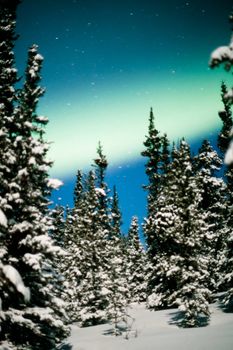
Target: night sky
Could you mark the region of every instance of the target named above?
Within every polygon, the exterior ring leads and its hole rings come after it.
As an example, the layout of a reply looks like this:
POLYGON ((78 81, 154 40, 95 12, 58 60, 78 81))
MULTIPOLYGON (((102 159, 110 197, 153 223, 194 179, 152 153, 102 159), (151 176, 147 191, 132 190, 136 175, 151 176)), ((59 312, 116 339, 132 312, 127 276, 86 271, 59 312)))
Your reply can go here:
POLYGON ((51 175, 64 180, 64 186, 58 195, 62 198, 61 203, 72 203, 72 188, 77 168, 86 169, 91 163, 96 154, 97 142, 101 141, 110 164, 107 180, 110 186, 117 183, 126 228, 132 215, 145 216, 145 195, 140 186, 146 182, 143 163, 140 153, 143 148, 142 143, 147 132, 149 111, 153 106, 158 129, 168 134, 171 141, 185 136, 195 148, 203 137, 214 138, 220 124, 216 112, 221 108, 220 93, 221 80, 229 81, 228 74, 219 69, 213 71, 208 68, 209 54, 217 47, 228 43, 230 39, 230 26, 228 20, 232 7, 232 1, 193 0, 189 1, 115 0, 43 0, 37 1, 23 0, 18 11, 17 32, 21 35, 15 49, 17 66, 23 75, 28 47, 34 43, 39 44, 39 51, 45 57, 42 84, 46 89, 46 93, 39 105, 39 113, 48 116, 50 120, 46 135, 52 143, 49 157, 55 161, 51 175))

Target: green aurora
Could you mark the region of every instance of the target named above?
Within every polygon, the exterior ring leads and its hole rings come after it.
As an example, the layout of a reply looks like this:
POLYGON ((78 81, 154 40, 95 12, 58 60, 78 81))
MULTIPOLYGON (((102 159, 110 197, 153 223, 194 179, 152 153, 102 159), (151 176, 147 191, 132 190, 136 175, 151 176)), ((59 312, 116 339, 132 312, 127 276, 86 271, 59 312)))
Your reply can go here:
POLYGON ((221 109, 220 83, 222 79, 229 79, 228 74, 220 70, 213 71, 208 68, 209 55, 217 46, 227 44, 230 33, 227 17, 231 8, 231 2, 226 0, 215 3, 208 1, 170 1, 166 2, 149 1, 106 1, 80 0, 58 1, 55 6, 52 0, 43 0, 39 2, 24 0, 20 6, 17 29, 21 37, 16 47, 16 55, 20 70, 25 64, 27 47, 34 42, 38 43, 40 51, 45 58, 42 85, 46 87, 46 94, 39 104, 39 113, 48 116, 50 121, 46 135, 51 142, 50 158, 54 160, 53 174, 62 177, 75 173, 77 168, 86 168, 93 160, 98 140, 102 142, 106 154, 111 164, 117 166, 123 163, 136 161, 140 156, 143 141, 147 132, 149 111, 153 107, 158 130, 167 133, 171 141, 176 140, 184 136, 190 141, 216 133, 219 123, 217 112, 221 109))

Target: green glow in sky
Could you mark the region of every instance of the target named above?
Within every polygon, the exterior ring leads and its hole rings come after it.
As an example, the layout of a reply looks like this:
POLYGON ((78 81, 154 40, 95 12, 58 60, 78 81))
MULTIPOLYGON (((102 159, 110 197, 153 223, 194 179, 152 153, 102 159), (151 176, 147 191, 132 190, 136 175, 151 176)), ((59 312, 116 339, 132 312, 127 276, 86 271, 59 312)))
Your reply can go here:
POLYGON ((118 165, 123 162, 129 162, 139 159, 143 141, 147 132, 149 109, 153 107, 156 120, 156 126, 162 133, 166 132, 171 142, 184 136, 189 140, 199 139, 216 131, 219 125, 218 112, 221 108, 220 86, 222 79, 229 79, 228 74, 218 70, 212 71, 207 68, 211 51, 220 45, 228 44, 230 36, 230 27, 227 20, 233 3, 228 0, 215 1, 203 0, 169 0, 165 1, 139 0, 60 0, 56 3, 52 0, 42 0, 38 1, 24 0, 19 7, 17 26, 20 38, 16 46, 17 65, 22 76, 25 65, 27 49, 34 42, 39 45, 39 50, 45 59, 42 74, 42 84, 47 90, 45 96, 39 103, 39 113, 48 116, 50 123, 47 129, 46 137, 52 141, 49 157, 55 161, 53 173, 60 177, 76 173, 77 168, 87 167, 95 156, 97 144, 101 141, 110 163, 118 165))
POLYGON ((60 176, 76 172, 77 168, 82 168, 91 164, 94 157, 98 141, 100 140, 111 163, 129 162, 139 157, 142 149, 142 144, 147 132, 149 109, 153 107, 156 120, 156 126, 162 133, 166 132, 172 142, 184 136, 190 141, 205 135, 209 135, 217 129, 220 125, 217 112, 221 109, 220 88, 220 77, 222 73, 206 69, 205 75, 179 77, 179 73, 170 73, 170 79, 165 83, 161 78, 157 84, 152 78, 132 81, 131 85, 121 86, 109 90, 104 86, 96 88, 92 96, 85 96, 79 101, 73 89, 67 95, 67 102, 57 100, 56 109, 48 106, 47 112, 50 116, 47 137, 54 142, 51 146, 50 157, 56 160, 52 171, 60 176))

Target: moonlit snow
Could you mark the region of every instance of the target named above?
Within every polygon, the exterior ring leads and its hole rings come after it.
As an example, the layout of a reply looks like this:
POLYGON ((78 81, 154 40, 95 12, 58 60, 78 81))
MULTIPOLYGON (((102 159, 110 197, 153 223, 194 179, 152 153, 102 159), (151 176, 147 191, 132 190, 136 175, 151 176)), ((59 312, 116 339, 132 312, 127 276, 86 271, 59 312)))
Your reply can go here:
POLYGON ((129 313, 134 319, 131 330, 128 334, 129 340, 125 339, 126 333, 124 333, 120 336, 111 336, 112 326, 108 324, 90 327, 80 328, 76 325, 72 325, 72 330, 71 335, 68 341, 72 346, 72 350, 233 350, 233 313, 224 313, 221 309, 218 304, 214 304, 210 307, 212 314, 210 323, 207 327, 193 328, 180 328, 174 323, 174 319, 177 314, 177 309, 164 310, 160 311, 150 311, 145 308, 144 304, 138 305, 135 303, 129 313))

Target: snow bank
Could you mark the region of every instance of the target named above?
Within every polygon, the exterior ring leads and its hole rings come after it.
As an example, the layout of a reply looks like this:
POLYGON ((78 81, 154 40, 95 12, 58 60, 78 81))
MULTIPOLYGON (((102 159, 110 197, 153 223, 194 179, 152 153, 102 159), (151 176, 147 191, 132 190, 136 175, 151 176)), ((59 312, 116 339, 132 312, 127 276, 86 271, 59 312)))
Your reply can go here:
POLYGON ((206 327, 198 328, 189 328, 183 329, 176 326, 173 320, 177 314, 177 309, 166 310, 154 312, 145 309, 144 305, 134 305, 129 313, 135 320, 132 325, 132 330, 129 334, 129 340, 124 339, 124 335, 116 337, 111 335, 112 326, 108 324, 92 327, 80 328, 76 325, 72 325, 72 333, 68 341, 72 346, 72 350, 136 350, 208 350, 206 349, 217 350, 221 349, 228 350, 233 350, 233 313, 225 313, 219 309, 217 305, 211 306, 212 315, 210 325, 206 327))

